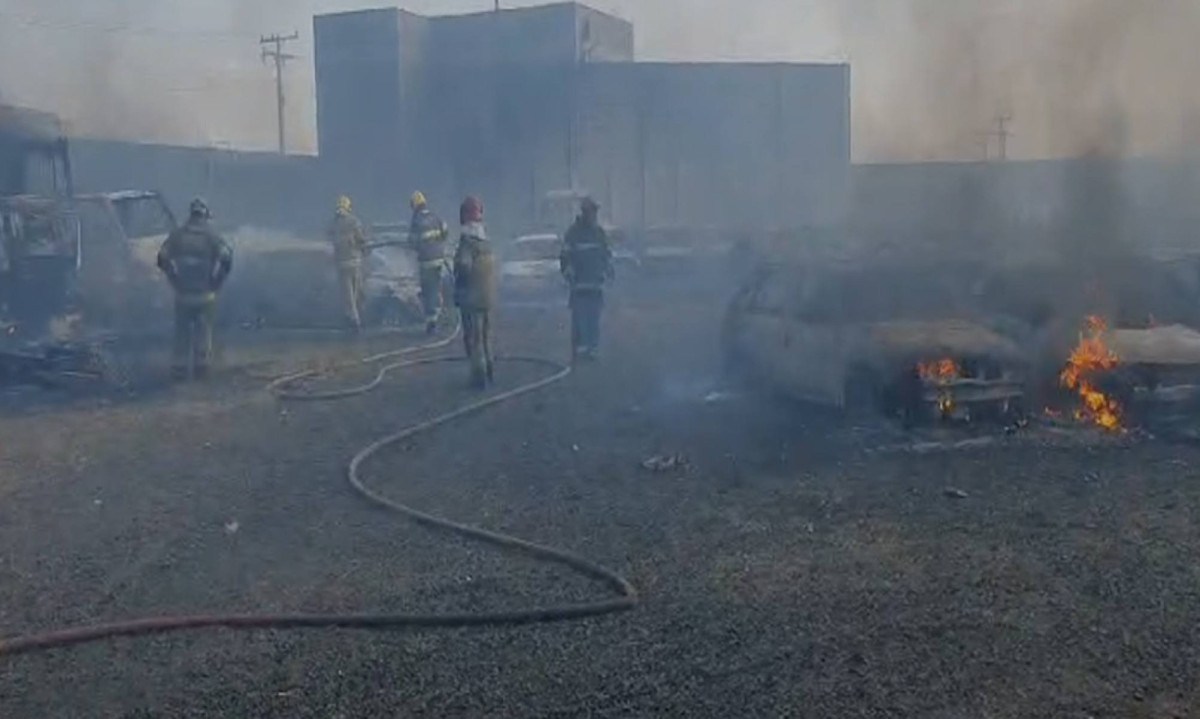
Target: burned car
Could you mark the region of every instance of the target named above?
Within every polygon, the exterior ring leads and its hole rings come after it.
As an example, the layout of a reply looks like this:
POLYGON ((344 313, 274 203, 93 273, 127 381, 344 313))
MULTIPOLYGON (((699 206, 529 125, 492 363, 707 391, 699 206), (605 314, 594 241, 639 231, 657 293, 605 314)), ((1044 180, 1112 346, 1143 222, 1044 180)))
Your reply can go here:
POLYGON ((757 270, 735 295, 723 323, 722 342, 728 366, 797 399, 852 411, 878 411, 910 422, 926 418, 965 418, 986 413, 1005 418, 1021 412, 1025 364, 1018 346, 982 319, 972 308, 969 279, 935 267, 865 268, 831 264, 818 266, 768 265, 757 270))
POLYGON ((56 198, 18 196, 0 198, 0 300, 3 304, 5 332, 32 338, 51 333, 58 320, 76 314, 78 307, 77 274, 82 257, 78 219, 68 202, 56 198))
MULTIPOLYGON (((235 268, 221 297, 222 322, 245 326, 296 328, 320 327, 331 328, 343 326, 344 313, 332 249, 328 242, 301 239, 282 233, 242 227, 229 235, 235 254, 235 268)), ((363 262, 364 284, 363 311, 369 325, 393 325, 420 319, 419 286, 415 259, 408 249, 385 242, 371 249, 363 262)))
POLYGON ((157 252, 168 235, 177 225, 175 217, 161 195, 154 191, 129 190, 125 191, 81 195, 75 199, 82 226, 84 257, 80 270, 80 289, 90 323, 126 331, 160 322, 170 316, 172 293, 165 279, 156 267, 157 252))
POLYGON ((1193 256, 1128 256, 1092 258, 1086 263, 1040 263, 993 269, 980 287, 980 301, 993 314, 1007 318, 1010 335, 1025 348, 1030 359, 1029 390, 1038 404, 1109 429, 1121 428, 1126 412, 1168 398, 1186 397, 1200 379, 1200 313, 1200 258, 1193 256))

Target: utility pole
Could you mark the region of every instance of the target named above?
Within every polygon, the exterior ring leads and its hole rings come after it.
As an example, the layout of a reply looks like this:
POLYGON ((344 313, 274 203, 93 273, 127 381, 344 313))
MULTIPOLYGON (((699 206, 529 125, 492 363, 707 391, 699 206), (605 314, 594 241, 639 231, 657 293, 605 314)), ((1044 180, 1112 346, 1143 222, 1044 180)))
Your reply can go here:
POLYGON ((261 37, 260 42, 262 46, 262 59, 265 63, 269 57, 275 64, 278 134, 278 150, 281 155, 286 152, 285 133, 285 100, 283 78, 283 72, 286 62, 297 58, 298 56, 283 52, 284 43, 299 39, 298 31, 286 36, 275 34, 269 36, 261 37), (268 45, 273 45, 273 49, 268 49, 268 45))
POLYGON ((1007 149, 1008 139, 1014 135, 1008 128, 1008 124, 1014 119, 1010 115, 1002 113, 998 113, 995 118, 996 128, 990 134, 996 137, 998 142, 998 159, 1002 161, 1007 161, 1007 149))

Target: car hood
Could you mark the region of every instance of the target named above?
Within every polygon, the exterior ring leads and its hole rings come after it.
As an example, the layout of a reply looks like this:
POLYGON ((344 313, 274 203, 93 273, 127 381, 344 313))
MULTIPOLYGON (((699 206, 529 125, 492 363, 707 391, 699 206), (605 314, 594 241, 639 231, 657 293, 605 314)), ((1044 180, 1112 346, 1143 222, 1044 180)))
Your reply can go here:
POLYGON ((890 356, 899 356, 916 359, 925 358, 987 356, 1019 364, 1022 356, 1018 348, 1013 342, 983 325, 967 320, 922 320, 918 321, 894 321, 874 323, 867 326, 867 332, 873 343, 890 356))
POLYGON ((1181 325, 1171 325, 1142 329, 1118 329, 1110 333, 1108 340, 1110 347, 1122 363, 1135 364, 1179 365, 1193 365, 1200 364, 1200 331, 1181 325))

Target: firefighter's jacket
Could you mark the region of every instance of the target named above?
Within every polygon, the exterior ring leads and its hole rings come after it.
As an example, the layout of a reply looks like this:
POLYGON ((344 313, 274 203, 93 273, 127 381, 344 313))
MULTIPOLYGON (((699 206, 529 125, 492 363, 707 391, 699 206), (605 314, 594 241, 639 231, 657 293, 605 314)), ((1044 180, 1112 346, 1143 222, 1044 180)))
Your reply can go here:
POLYGON ((232 269, 233 252, 228 243, 212 228, 206 219, 191 218, 183 225, 170 233, 160 249, 157 259, 158 266, 166 275, 180 300, 197 302, 212 301, 232 269))
POLYGON ((612 275, 612 254, 606 233, 599 225, 586 223, 582 218, 578 218, 566 233, 560 256, 560 267, 573 292, 602 292, 605 283, 612 275))
POLYGON ((327 234, 334 251, 335 258, 339 265, 356 265, 361 263, 366 250, 366 236, 362 224, 353 214, 338 212, 335 216, 329 227, 327 234))
POLYGON ((449 228, 440 218, 426 207, 422 207, 413 214, 410 226, 410 242, 415 246, 418 261, 422 267, 442 267, 446 259, 446 247, 449 236, 449 228))
POLYGON ((454 259, 455 303, 462 309, 468 311, 487 311, 492 309, 496 302, 495 261, 490 242, 486 238, 486 233, 482 223, 471 223, 464 226, 454 259))

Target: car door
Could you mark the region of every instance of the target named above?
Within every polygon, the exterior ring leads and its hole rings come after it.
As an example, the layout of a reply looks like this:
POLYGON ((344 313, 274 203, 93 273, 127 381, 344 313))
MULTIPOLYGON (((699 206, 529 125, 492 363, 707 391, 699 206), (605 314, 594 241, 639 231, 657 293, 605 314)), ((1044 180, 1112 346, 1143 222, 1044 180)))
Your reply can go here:
POLYGON ((844 373, 844 324, 841 310, 844 287, 838 275, 813 270, 797 282, 781 326, 781 372, 789 389, 795 394, 807 400, 821 404, 834 405, 839 404, 844 373))
POLYGON ((787 303, 786 278, 779 269, 767 269, 759 272, 741 297, 737 298, 727 321, 726 334, 739 357, 748 365, 752 373, 760 376, 773 385, 780 383, 780 363, 777 359, 781 333, 781 318, 787 303))

